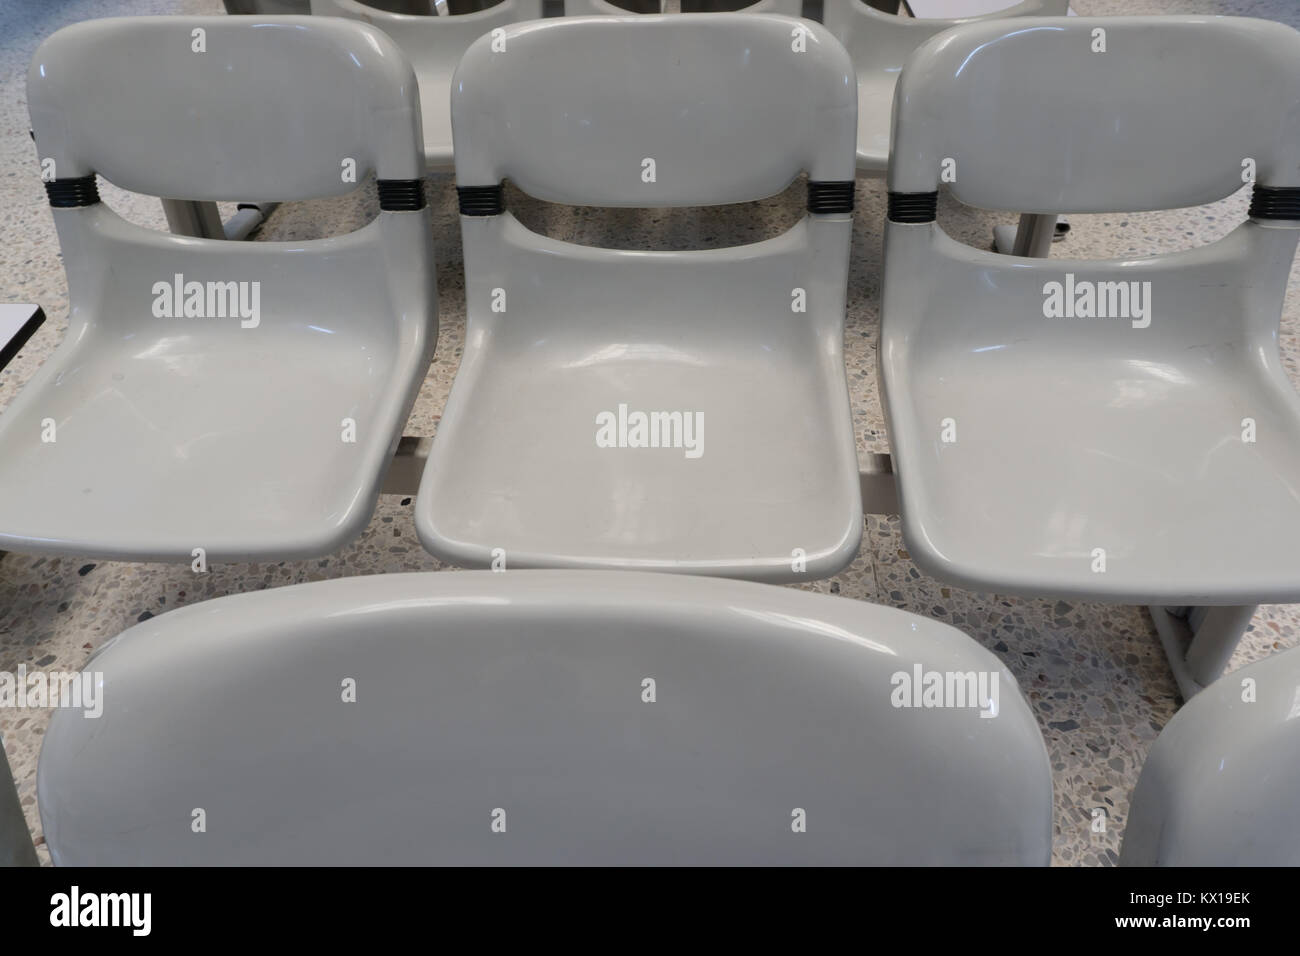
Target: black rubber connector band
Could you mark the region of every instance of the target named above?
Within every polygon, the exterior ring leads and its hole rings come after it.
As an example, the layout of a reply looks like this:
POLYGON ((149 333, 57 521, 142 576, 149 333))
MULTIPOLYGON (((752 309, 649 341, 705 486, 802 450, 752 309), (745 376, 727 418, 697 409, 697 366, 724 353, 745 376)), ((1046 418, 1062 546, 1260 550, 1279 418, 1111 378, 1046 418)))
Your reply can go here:
POLYGON ((887 197, 888 219, 893 222, 902 223, 925 223, 937 221, 937 192, 913 193, 898 193, 890 191, 887 197))
POLYGON ((46 319, 45 312, 38 306, 34 312, 14 336, 6 344, 0 344, 0 369, 4 368, 16 355, 46 319))
POLYGON ((462 215, 482 217, 500 215, 505 209, 504 182, 489 186, 477 186, 457 187, 459 210, 462 215))
POLYGON ((71 208, 94 205, 100 202, 95 174, 91 173, 84 177, 46 181, 45 186, 50 205, 56 208, 71 208))
POLYGON ((413 211, 425 208, 424 179, 400 180, 377 180, 380 209, 384 211, 413 211))
POLYGON ((807 208, 810 213, 821 214, 848 213, 853 212, 855 181, 817 181, 809 180, 807 186, 807 208))
POLYGON ((1286 220, 1300 220, 1300 187, 1270 187, 1257 184, 1253 188, 1251 204, 1249 210, 1249 217, 1257 219, 1286 220))

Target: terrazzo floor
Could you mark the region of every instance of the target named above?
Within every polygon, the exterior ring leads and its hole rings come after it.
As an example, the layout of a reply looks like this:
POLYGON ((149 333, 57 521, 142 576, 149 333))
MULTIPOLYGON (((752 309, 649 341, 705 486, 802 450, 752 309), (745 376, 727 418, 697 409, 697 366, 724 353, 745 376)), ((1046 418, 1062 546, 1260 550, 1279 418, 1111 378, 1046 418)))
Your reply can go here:
MULTIPOLYGON (((848 570, 812 589, 908 609, 958 626, 995 652, 1012 669, 1038 716, 1055 773, 1055 864, 1108 865, 1116 863, 1131 793, 1148 748, 1179 702, 1149 615, 1141 608, 1009 597, 951 588, 918 572, 902 543, 897 516, 868 516, 862 552, 848 570), (1091 832, 1093 807, 1107 809, 1107 832, 1091 832)), ((97 646, 132 624, 180 606, 222 595, 348 575, 442 569, 415 539, 410 498, 384 496, 362 538, 326 560, 216 566, 197 576, 188 567, 7 554, 0 562, 0 672, 28 668, 78 670, 97 646)), ((0 302, 38 302, 51 318, 0 377, 0 410, 20 389, 67 331, 68 290, 28 128, 24 73, 39 41, 62 25, 89 18, 122 15, 223 12, 219 0, 69 0, 59 4, 0 0, 0 201, 8 212, 0 228, 0 302)), ((734 245, 773 235, 803 215, 802 183, 776 198, 743 206, 667 213, 638 210, 577 210, 510 196, 510 207, 530 227, 563 239, 627 248, 684 248, 734 245)), ((860 452, 886 452, 889 448, 875 382, 884 192, 879 180, 859 180, 845 347, 860 452)), ((1245 218, 1246 190, 1212 206, 1153 214, 1072 217, 1070 235, 1055 253, 1087 258, 1130 257, 1196 246, 1218 239, 1245 218)), ((461 251, 454 188, 446 176, 432 178, 429 191, 439 270, 440 330, 436 357, 405 431, 407 435, 432 436, 463 349, 465 320, 461 251)), ((282 205, 259 235, 265 240, 303 239, 352 231, 377 212, 372 185, 347 198, 282 205)), ((1075 0, 1080 15, 1229 14, 1266 17, 1300 27, 1300 5, 1292 0, 1075 0)), ((36 802, 36 766, 48 710, 0 710, 0 731, 41 860, 48 863, 36 802)), ((1230 667, 1234 668, 1300 642, 1300 606, 1261 606, 1230 667)), ((944 229, 963 242, 986 247, 994 224, 1015 219, 944 203, 939 214, 944 229)), ((1300 384, 1300 269, 1293 269, 1281 336, 1285 362, 1294 383, 1300 384)), ((158 202, 101 185, 105 201, 131 221, 165 230, 158 202)))

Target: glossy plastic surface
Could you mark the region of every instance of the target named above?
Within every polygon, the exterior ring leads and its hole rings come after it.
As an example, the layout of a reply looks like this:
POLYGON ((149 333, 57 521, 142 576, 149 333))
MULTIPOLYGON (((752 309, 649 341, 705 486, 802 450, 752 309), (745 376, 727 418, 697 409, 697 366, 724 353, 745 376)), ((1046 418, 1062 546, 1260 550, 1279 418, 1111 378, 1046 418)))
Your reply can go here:
MULTIPOLYGON (((921 19, 887 13, 874 9, 861 0, 824 0, 823 23, 847 47, 857 72, 858 105, 858 168, 871 175, 885 175, 890 151, 891 113, 896 83, 906 57, 925 41, 955 25, 1011 17, 1043 15, 1064 16, 1068 9, 1068 0, 1026 0, 994 14, 957 20, 921 19)), ((985 123, 990 122, 986 111, 995 104, 986 102, 980 115, 985 123)), ((1032 95, 1036 85, 1031 79, 1025 95, 1032 95)), ((996 108, 999 121, 1003 115, 1001 106, 996 108)))
POLYGON ((571 18, 535 21, 505 29, 505 52, 495 52, 490 38, 480 38, 466 53, 455 76, 452 109, 457 142, 456 169, 458 186, 487 186, 508 178, 528 194, 547 201, 580 205, 620 206, 715 205, 763 198, 782 191, 801 171, 822 182, 852 180, 856 106, 852 95, 853 67, 841 45, 819 24, 772 15, 735 13, 571 18), (646 180, 646 159, 654 159, 654 180, 646 180))
POLYGON ((54 176, 66 180, 95 172, 123 189, 170 198, 197 200, 300 200, 348 193, 372 172, 382 179, 408 179, 423 175, 423 165, 406 148, 412 134, 419 136, 419 106, 410 65, 395 46, 373 30, 326 19, 303 17, 165 17, 93 19, 60 29, 37 48, 28 75, 28 103, 39 157, 54 161, 54 176), (356 181, 347 183, 340 173, 343 158, 355 160, 356 181))
POLYGON ((447 16, 421 16, 387 12, 354 0, 312 0, 312 14, 320 16, 336 16, 362 20, 380 29, 394 40, 412 62, 418 79, 423 120, 425 160, 430 169, 450 169, 453 161, 452 130, 450 116, 450 95, 452 74, 461 56, 476 39, 496 28, 524 20, 542 18, 542 0, 507 0, 478 12, 447 16))
POLYGON ((58 710, 45 738, 37 780, 42 819, 53 860, 62 865, 211 864, 737 864, 1045 864, 1050 856, 1052 779, 1038 724, 1011 677, 994 656, 948 625, 888 608, 794 590, 718 580, 627 573, 513 572, 365 576, 225 597, 169 613, 132 628, 93 656, 87 668, 101 675, 102 716, 58 710), (994 707, 896 707, 902 681, 917 669, 984 674, 994 707), (192 832, 195 809, 205 811, 206 833, 192 832))
MULTIPOLYGON (((1136 260, 1039 260, 1002 256, 955 243, 935 224, 887 224, 882 314, 881 377, 908 547, 918 564, 935 576, 979 590, 1171 605, 1237 605, 1300 599, 1300 401, 1281 364, 1277 340, 1283 300, 1297 241, 1296 223, 1248 222, 1217 242, 1195 249, 1136 260), (1062 318, 1051 297, 1101 305, 1114 317, 1062 318)), ((989 169, 971 200, 1002 190, 1008 208, 1033 209, 1076 197, 1066 208, 1115 208, 1105 191, 1135 203, 1139 184, 1168 199, 1206 197, 1200 185, 1177 192, 1171 184, 1200 163, 1195 154, 1173 168, 1161 162, 1167 143, 1161 122, 1115 135, 1103 120, 1139 102, 1144 115, 1157 116, 1156 90, 1116 103, 1092 100, 1093 80, 1119 72, 1144 77, 1148 60, 1218 70, 1220 61, 1181 55, 1175 51, 1214 49, 1213 37, 1263 37, 1292 44, 1292 64, 1300 62, 1300 35, 1275 25, 1155 18, 1168 25, 1119 18, 960 27, 914 55, 900 88, 896 146, 911 144, 907 157, 944 155, 924 134, 952 97, 967 103, 983 88, 946 69, 956 61, 990 82, 1020 70, 1008 50, 1033 58, 1028 45, 1004 48, 989 36, 1002 29, 1024 43, 1039 37, 1052 60, 1064 29, 1085 47, 1096 24, 1105 23, 1112 51, 1133 43, 1150 54, 1091 54, 1090 70, 1048 72, 1034 93, 1043 106, 1032 118, 1058 185, 1042 186, 1013 171, 1022 159, 1015 136, 983 141, 984 153, 963 146, 957 153, 957 182, 989 169), (1134 163, 1099 178, 1100 139, 1134 163)), ((1230 165, 1219 181, 1241 183, 1240 152, 1260 158, 1259 171, 1298 167, 1300 156, 1269 119, 1265 142, 1239 141, 1225 154, 1212 136, 1201 150, 1230 165)), ((1243 112, 1228 92, 1198 101, 1196 129, 1243 112)), ((910 164, 896 156, 890 187, 938 187, 937 175, 919 181, 910 164)), ((1235 59, 1280 62, 1265 43, 1256 58, 1243 46, 1223 64, 1223 78, 1237 77, 1235 59)), ((1019 121, 1014 110, 999 129, 1014 129, 1019 121)), ((1300 110, 1300 85, 1295 85, 1291 113, 1300 110)))
POLYGON ((933 39, 908 62, 899 89, 888 188, 904 193, 935 190, 945 157, 955 162, 955 177, 945 185, 960 202, 984 208, 1055 214, 1138 211, 1199 205, 1223 198, 1242 187, 1245 159, 1253 159, 1256 181, 1273 186, 1296 186, 1300 139, 1300 38, 1294 29, 1273 21, 1230 17, 1128 16, 1111 18, 1028 18, 1013 25, 995 21, 974 24, 933 39))
MULTIPOLYGON (((169 235, 131 225, 101 204, 53 211, 68 275, 71 309, 66 339, 0 417, 0 549, 192 562, 201 548, 207 561, 304 557, 333 550, 363 529, 432 353, 437 331, 432 241, 426 211, 384 212, 362 229, 339 237, 299 242, 230 242, 169 235)), ((92 21, 59 31, 39 51, 29 89, 38 147, 58 159, 59 176, 96 170, 101 156, 115 169, 130 155, 148 156, 125 177, 135 189, 188 196, 244 198, 288 182, 294 195, 337 192, 344 158, 371 158, 380 176, 422 176, 417 95, 411 70, 390 40, 369 26, 319 18, 186 18, 92 21), (188 52, 192 28, 207 30, 207 53, 188 52), (157 116, 180 116, 178 131, 153 123, 157 116), (140 34, 158 41, 143 61, 139 52, 140 34), (184 134, 201 129, 202 156, 184 134), (273 132, 259 124, 273 116, 282 122, 273 132), (85 135, 82 121, 110 143, 85 135), (95 90, 116 96, 100 103, 95 90)))
MULTIPOLYGON (((533 234, 508 213, 462 218, 468 311, 467 345, 416 499, 416 528, 424 545, 440 558, 472 566, 596 567, 682 571, 782 581, 831 575, 851 560, 861 542, 862 516, 856 454, 842 356, 850 216, 812 214, 779 237, 741 247, 685 252, 622 251, 581 246, 533 234), (638 447, 633 415, 676 414, 671 447, 638 447)), ((480 41, 461 62, 453 101, 459 184, 489 184, 502 174, 561 201, 650 206, 761 196, 788 183, 806 162, 844 180, 853 178, 852 97, 843 50, 825 33, 802 54, 790 52, 790 19, 748 14, 694 14, 664 17, 551 21, 512 28, 510 62, 497 61, 480 41), (810 139, 775 137, 760 150, 761 130, 780 129, 787 118, 810 139), (657 183, 641 184, 641 156, 648 151, 660 158, 657 183)))
POLYGON ((1133 795, 1120 856, 1121 866, 1300 866, 1300 709, 1300 649, 1292 648, 1230 673, 1196 695, 1178 711, 1153 744, 1133 795))

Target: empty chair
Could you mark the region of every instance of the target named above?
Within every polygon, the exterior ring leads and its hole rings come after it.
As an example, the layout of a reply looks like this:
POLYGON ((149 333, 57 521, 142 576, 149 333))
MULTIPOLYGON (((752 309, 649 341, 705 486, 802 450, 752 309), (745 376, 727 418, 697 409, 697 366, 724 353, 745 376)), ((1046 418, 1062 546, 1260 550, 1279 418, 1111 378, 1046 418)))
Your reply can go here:
POLYGON ((1292 648, 1221 677, 1178 711, 1153 744, 1132 797, 1119 861, 1124 866, 1300 866, 1300 716, 1300 648, 1292 648))
POLYGON ((71 307, 66 339, 0 417, 0 548, 148 560, 250 560, 300 557, 332 551, 364 528, 431 356, 437 329, 432 244, 423 197, 419 105, 412 68, 391 40, 366 25, 316 18, 157 17, 87 21, 60 30, 39 47, 27 82, 31 116, 68 277, 71 307), (169 235, 127 223, 98 200, 96 175, 137 193, 208 200, 251 195, 297 200, 348 193, 372 173, 378 178, 381 211, 373 221, 351 234, 309 241, 244 243, 169 235))
POLYGON ((311 0, 313 15, 336 16, 362 20, 375 26, 392 38, 408 57, 415 69, 420 91, 425 159, 429 170, 448 170, 452 167, 453 151, 450 106, 451 77, 460 58, 474 40, 499 27, 542 17, 542 0, 507 0, 475 12, 449 16, 417 15, 388 12, 355 0, 311 0))
POLYGON ((86 667, 102 694, 97 718, 67 708, 53 714, 37 771, 41 818, 53 861, 61 865, 438 864, 1046 864, 1050 853, 1053 790, 1046 751, 1031 709, 998 659, 949 625, 892 609, 791 589, 706 578, 615 572, 514 571, 362 576, 225 597, 162 615, 132 628, 96 652, 86 667))
POLYGON ((851 560, 861 540, 862 510, 842 351, 853 185, 853 98, 850 66, 841 46, 819 26, 771 15, 694 14, 658 17, 563 19, 507 28, 506 42, 520 55, 496 58, 485 39, 470 47, 455 76, 453 102, 468 308, 468 341, 416 499, 417 530, 424 545, 441 558, 465 565, 641 568, 791 581, 832 574, 851 560), (559 241, 530 232, 504 208, 503 179, 542 200, 581 205, 655 207, 732 203, 766 197, 786 188, 802 169, 809 173, 809 214, 785 234, 746 246, 681 252, 611 250, 559 241), (806 52, 792 51, 791 27, 809 32, 806 52))
MULTIPOLYGON (((1068 11, 1068 0, 1026 0, 994 14, 961 20, 921 19, 886 13, 868 6, 865 0, 824 0, 823 23, 846 46, 857 72, 858 106, 857 162, 859 170, 874 176, 884 176, 889 156, 891 117, 895 85, 906 57, 928 39, 955 25, 1011 17, 1042 15, 1065 15, 1068 11)), ((1001 113, 1001 105, 987 101, 983 108, 1001 113)), ((1027 93, 1032 93, 1035 88, 1031 78, 1027 93)), ((1044 71, 1054 69, 1048 64, 1044 71)))
POLYGON ((962 26, 930 41, 909 59, 898 92, 889 180, 880 369, 908 549, 922 569, 974 589, 1167 605, 1233 605, 1300 599, 1300 399, 1288 381, 1278 351, 1279 321, 1300 220, 1300 127, 1289 120, 1300 111, 1300 34, 1277 23, 1235 18, 1125 17, 1113 19, 1033 19, 962 26), (983 208, 1094 213, 1186 207, 1218 200, 1241 188, 1244 170, 1258 170, 1249 220, 1220 240, 1195 249, 1137 259, 1051 261, 1004 256, 958 244, 935 223, 935 196, 945 167, 956 171, 949 188, 958 201, 983 208))

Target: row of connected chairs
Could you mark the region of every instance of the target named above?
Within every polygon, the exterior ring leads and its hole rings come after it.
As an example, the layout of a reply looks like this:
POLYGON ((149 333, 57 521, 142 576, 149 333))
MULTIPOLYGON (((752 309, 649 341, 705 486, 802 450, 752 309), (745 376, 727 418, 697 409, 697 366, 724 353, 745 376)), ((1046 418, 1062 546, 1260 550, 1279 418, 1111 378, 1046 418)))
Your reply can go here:
MULTIPOLYGON (((1069 0, 1025 0, 994 13, 960 19, 916 18, 881 12, 861 0, 827 0, 820 9, 801 0, 758 0, 748 4, 735 0, 683 0, 681 12, 716 12, 738 7, 745 13, 778 14, 797 18, 806 12, 820 17, 831 32, 844 44, 854 63, 859 93, 858 130, 858 168, 869 177, 886 174, 893 90, 905 58, 925 40, 953 26, 985 20, 1044 15, 1066 15, 1069 0)), ((422 91, 427 162, 432 171, 451 169, 453 153, 449 106, 450 77, 460 57, 481 32, 542 16, 543 0, 503 0, 499 4, 454 15, 430 16, 453 13, 447 3, 429 4, 414 0, 383 11, 362 0, 299 0, 302 11, 272 9, 237 12, 308 12, 359 19, 377 26, 395 39, 414 64, 422 91)), ((998 226, 994 231, 997 249, 1019 255, 1045 255, 1053 240, 1065 237, 1069 224, 1054 212, 1022 216, 1019 227, 998 226)), ((190 205, 164 202, 172 227, 187 234, 220 236, 222 228, 214 203, 203 209, 190 205)), ((629 12, 667 12, 665 3, 625 1, 620 7, 607 0, 563 0, 561 11, 567 15, 625 15, 629 12)), ((247 235, 274 208, 270 203, 245 204, 224 231, 230 237, 247 235)))
MULTIPOLYGON (((421 541, 456 564, 621 569, 351 579, 224 599, 151 621, 103 649, 88 666, 133 705, 92 720, 56 713, 41 761, 41 806, 52 851, 60 862, 401 860, 757 860, 1044 863, 1050 849, 1051 775, 1032 714, 1002 666, 961 632, 909 614, 784 589, 625 572, 645 568, 780 581, 831 575, 856 554, 863 522, 841 347, 857 144, 855 67, 826 29, 806 22, 807 51, 791 50, 791 19, 754 15, 583 19, 506 26, 507 55, 477 39, 455 73, 452 114, 466 269, 467 345, 414 506, 421 541), (531 233, 504 208, 503 179, 541 200, 587 205, 674 206, 748 201, 777 192, 806 172, 810 213, 786 234, 745 247, 678 253, 581 248, 531 233), (704 450, 599 447, 595 415, 620 409, 704 414, 704 450), (892 679, 916 666, 1001 678, 995 710, 897 706, 892 679), (457 811, 423 842, 402 843, 422 793, 435 792, 457 811), (412 717, 413 689, 366 707, 362 689, 423 679, 440 687, 412 717), (722 801, 737 811, 711 840, 686 823, 722 801), (329 755, 343 745, 370 768, 334 785, 329 755), (314 794, 319 816, 286 820, 275 795, 314 794), (193 809, 227 823, 222 838, 190 840, 193 809), (836 823, 824 834, 792 828, 812 802, 836 823), (514 807, 522 811, 524 840, 492 840, 514 807), (321 833, 348 830, 357 853, 334 857, 321 833), (192 760, 198 733, 226 748, 221 760, 192 760), (363 854, 375 806, 389 829, 363 854), (403 784, 377 795, 371 782, 397 772, 403 784), (220 808, 179 806, 199 791, 220 808), (143 705, 161 683, 177 691, 143 705)), ((364 525, 431 352, 437 325, 417 81, 404 55, 378 30, 332 18, 247 22, 219 18, 100 21, 61 30, 39 50, 28 84, 37 148, 60 171, 49 187, 73 297, 70 336, 0 419, 0 542, 9 548, 155 559, 296 557, 333 549, 364 525), (242 194, 296 199, 341 194, 340 157, 379 180, 380 216, 352 235, 310 242, 241 244, 163 235, 127 224, 96 200, 95 173, 131 190, 216 200, 242 194), (155 280, 262 283, 260 322, 157 317, 155 280), (206 59, 175 43, 198 23, 209 32, 206 59), (134 110, 129 139, 113 123, 115 96, 134 110), (238 101, 236 117, 190 105, 238 101)), ((930 40, 907 62, 895 109, 880 362, 909 545, 924 567, 961 576, 951 539, 1003 504, 1046 539, 990 538, 987 585, 1094 595, 1071 576, 1094 526, 1146 488, 1092 487, 1090 499, 1054 498, 1028 474, 1011 500, 989 472, 1012 461, 1052 465, 1038 432, 1007 431, 992 412, 1087 414, 1086 386, 1115 379, 1113 429, 1086 434, 1083 455, 1160 464, 1169 444, 1124 437, 1127 422, 1177 424, 1180 376, 1235 376, 1285 437, 1298 401, 1276 369, 1282 286, 1295 242, 1295 131, 1273 132, 1294 99, 1295 32, 1254 21, 1133 20, 971 25, 930 40), (1231 182, 1218 163, 1239 144, 1259 161, 1253 222, 1205 250, 1110 267, 1151 278, 1162 309, 1146 330, 1045 325, 1041 291, 1049 275, 1109 276, 1105 263, 1034 262, 958 246, 935 223, 940 168, 955 158, 957 199, 1011 210, 1085 212, 1219 198, 1231 182), (1223 96, 1197 110, 1232 116, 1230 132, 1178 174, 1141 163, 1188 153, 1187 114, 1169 106, 1172 85, 1194 65, 1223 96), (1135 71, 1149 80, 1149 100, 1099 100, 1022 81, 1045 61, 1069 65, 1070 90, 1119 90, 1135 71), (1158 52, 1165 76, 1135 57, 1075 56, 1097 27, 1158 52), (1029 404, 1010 376, 974 374, 1004 350, 1044 383, 1029 404), (1109 151, 1062 129, 1104 117, 1129 137, 1109 151), (1278 91, 1269 118, 1229 108, 1239 84, 1278 91), (944 490, 974 511, 950 527, 944 490), (986 471, 952 472, 953 456, 967 454, 986 471), (1030 140, 1052 144, 1041 164, 1026 152, 1030 140), (955 418, 960 440, 943 442, 942 419, 955 418), (1236 53, 1216 67, 1206 45, 1236 53)), ((1198 604, 1296 593, 1284 554, 1269 576, 1135 560, 1115 550, 1103 594, 1198 604)), ((1245 731, 1216 741, 1248 767, 1286 736, 1295 654, 1259 664, 1262 707, 1229 707, 1234 682, 1222 681, 1181 714, 1182 726, 1232 715, 1245 731)), ((1167 862, 1197 842, 1202 816, 1175 807, 1201 766, 1178 755, 1197 731, 1180 735, 1166 768, 1142 787, 1148 862, 1167 862)), ((1285 482, 1286 438, 1234 459, 1221 433, 1183 428, 1186 455, 1217 455, 1237 480, 1285 482)), ((1241 861, 1296 859, 1291 841, 1251 842, 1288 813, 1247 776, 1221 782, 1224 801, 1255 808, 1241 861)), ((1272 498, 1274 528, 1294 519, 1295 502, 1272 498)), ((1205 469, 1171 478, 1165 494, 1198 485, 1205 469)), ((1149 525, 1142 545, 1171 532, 1149 525)))
MULTIPOLYGON (((883 176, 887 166, 893 89, 906 56, 929 38, 957 24, 1012 17, 1066 14, 1069 0, 1025 0, 995 14, 963 20, 920 19, 883 13, 860 0, 825 0, 823 18, 826 27, 845 47, 853 61, 858 91, 858 166, 866 175, 883 176)), ((348 17, 370 23, 392 37, 413 62, 419 82, 424 120, 426 162, 433 171, 452 167, 453 155, 449 107, 452 72, 471 43, 487 31, 543 17, 542 0, 506 0, 482 10, 457 16, 426 16, 380 10, 359 0, 311 0, 312 14, 348 17)), ((599 15, 625 15, 629 12, 605 0, 563 0, 566 16, 599 15)), ((803 0, 759 0, 744 7, 744 13, 801 17, 803 0)), ((691 5, 685 2, 682 12, 688 12, 691 5)), ((709 3, 695 5, 707 10, 709 3)))
MULTIPOLYGON (((925 47, 900 104, 886 245, 881 370, 910 543, 925 569, 974 587, 1169 605, 1231 605, 1300 599, 1300 575, 1281 530, 1295 530, 1300 411, 1280 367, 1275 332, 1294 242, 1283 184, 1294 143, 1269 119, 1289 109, 1292 32, 1279 25, 1136 19, 1108 25, 1134 52, 1092 53, 1082 20, 1008 30, 996 21, 962 28, 988 42, 968 57, 951 39, 925 47), (951 194, 992 208, 1086 212, 1206 202, 1240 187, 1243 154, 1260 170, 1253 221, 1215 245, 1137 262, 1024 261, 952 244, 926 211, 946 163, 960 170, 951 194), (1119 321, 1043 321, 1043 286, 1069 273, 1076 282, 1149 281, 1158 317, 1143 330, 1119 321), (1224 89, 1260 88, 1269 110, 1185 105, 1178 78, 1224 70, 1198 64, 1209 44, 1239 52, 1224 89), (1048 62, 1089 79, 1046 96, 1048 62), (1222 112, 1225 134, 1202 146, 1205 114, 1222 112), (1074 124, 1121 131, 1084 141, 1074 124), (1126 81, 1151 92, 1138 103, 1123 100, 1126 81), (1222 507, 1235 494, 1260 508, 1222 507), (938 440, 948 418, 961 440, 938 440), (1022 402, 1026 381, 1043 400, 1022 402), (1259 440, 1240 440, 1248 418, 1259 440)), ((760 56, 728 22, 697 15, 681 39, 671 18, 645 27, 626 17, 508 28, 518 56, 496 54, 484 38, 464 57, 456 99, 470 338, 417 507, 421 539, 438 556, 483 566, 498 547, 533 565, 662 568, 784 580, 835 574, 858 550, 857 467, 841 357, 855 135, 852 63, 825 29, 804 20, 812 51, 791 53, 788 19, 755 16, 760 56), (665 206, 744 201, 772 194, 801 170, 810 173, 810 215, 771 242, 705 254, 620 252, 550 242, 523 229, 501 206, 502 178, 547 201, 596 205, 665 206), (703 412, 712 439, 703 458, 607 454, 577 423, 626 403, 628 409, 703 412), (593 88, 586 77, 620 72, 619 57, 661 64, 670 46, 695 52, 696 63, 663 73, 655 90, 593 88), (686 134, 674 104, 691 100, 705 143, 686 134), (702 301, 718 304, 706 324, 693 318, 702 301)), ((239 162, 213 162, 214 125, 176 97, 144 94, 128 141, 105 94, 82 96, 83 68, 33 78, 32 112, 40 154, 57 162, 56 198, 99 172, 128 189, 213 200, 241 188, 290 200, 342 193, 341 160, 377 172, 383 211, 370 228, 314 246, 200 244, 129 227, 88 197, 56 199, 79 331, 9 411, 3 486, 35 485, 0 525, 4 546, 158 560, 299 557, 331 551, 361 531, 437 331, 428 227, 419 211, 422 168, 406 147, 419 132, 420 104, 400 52, 384 45, 385 86, 368 89, 321 53, 315 106, 268 101, 224 137, 240 146, 239 162), (161 328, 151 319, 152 283, 123 282, 142 263, 204 283, 236 274, 265 284, 267 314, 296 316, 250 330, 207 322, 161 328), (177 385, 187 379, 230 393, 223 407, 177 385), (263 482, 230 479, 245 459, 259 461, 263 482), (76 462, 96 461, 95 482, 82 482, 76 462), (43 420, 59 422, 60 441, 44 441, 43 420), (285 396, 275 378, 313 383, 285 396), (356 423, 356 442, 339 442, 344 419, 356 423), (367 304, 396 324, 361 320, 367 304), (306 281, 325 261, 333 283, 306 281)), ((157 40, 178 95, 248 95, 174 42, 175 20, 132 21, 127 44, 157 40)), ((305 51, 346 26, 324 17, 298 41, 305 51)), ((143 84, 161 67, 135 67, 143 84)))

